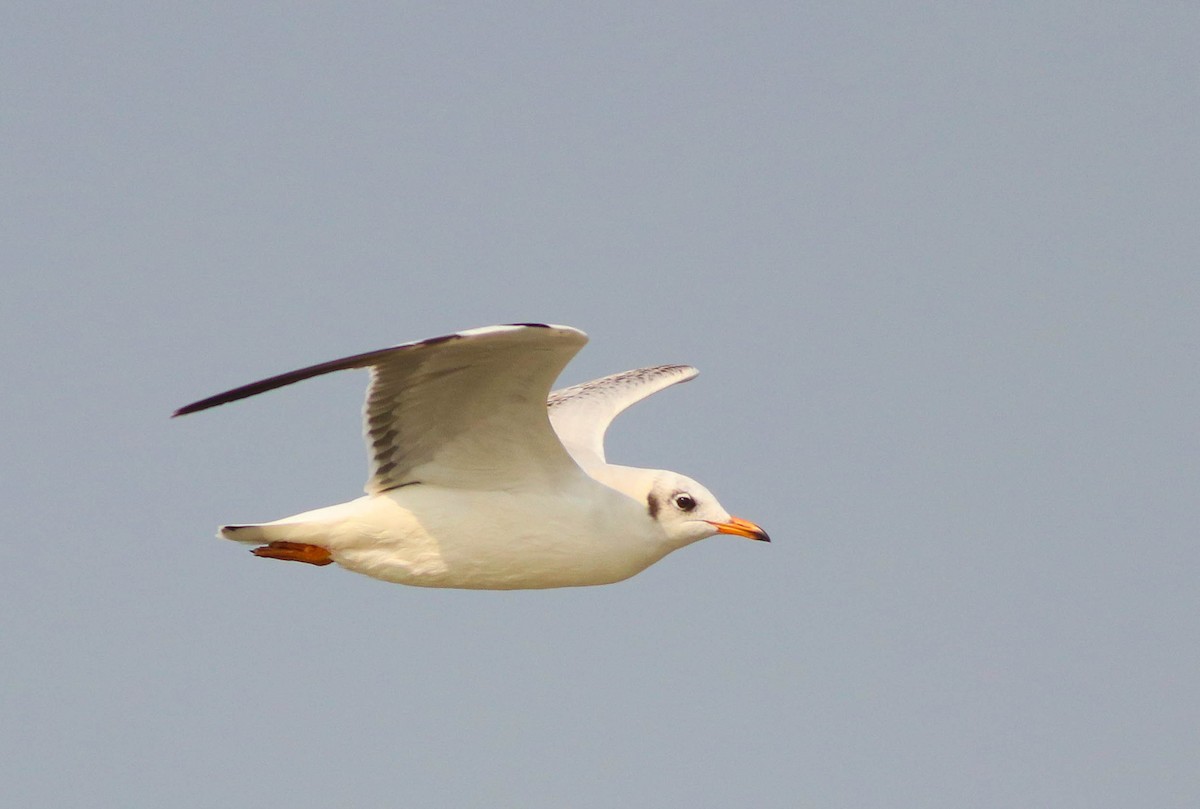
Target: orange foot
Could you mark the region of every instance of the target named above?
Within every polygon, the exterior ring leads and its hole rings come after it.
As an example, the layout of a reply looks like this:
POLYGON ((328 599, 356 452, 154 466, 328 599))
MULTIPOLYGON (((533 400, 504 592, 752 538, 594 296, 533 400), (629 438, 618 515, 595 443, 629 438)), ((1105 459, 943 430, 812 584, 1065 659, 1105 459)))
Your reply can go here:
POLYGON ((323 566, 332 563, 331 553, 326 549, 318 546, 308 544, 283 541, 274 541, 265 546, 252 549, 252 553, 259 557, 301 562, 318 566, 323 566))

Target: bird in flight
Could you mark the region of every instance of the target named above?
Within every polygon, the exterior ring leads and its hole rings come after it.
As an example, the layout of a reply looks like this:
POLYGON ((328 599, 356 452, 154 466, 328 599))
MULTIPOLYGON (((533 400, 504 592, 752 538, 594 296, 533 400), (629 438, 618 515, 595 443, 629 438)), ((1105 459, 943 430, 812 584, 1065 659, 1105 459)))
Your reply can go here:
POLYGON ((256 545, 255 556, 319 565, 333 564, 386 581, 420 586, 479 589, 525 589, 607 584, 629 578, 677 549, 719 532, 769 542, 768 534, 754 523, 731 516, 702 484, 675 472, 609 464, 602 443, 610 422, 628 406, 671 385, 693 379, 698 372, 690 366, 668 365, 631 370, 552 392, 553 381, 587 341, 585 333, 564 325, 516 324, 473 329, 360 354, 304 368, 232 389, 180 408, 174 416, 193 413, 334 371, 366 368, 371 373, 364 411, 370 470, 364 497, 265 523, 225 525, 218 530, 223 538, 256 545))

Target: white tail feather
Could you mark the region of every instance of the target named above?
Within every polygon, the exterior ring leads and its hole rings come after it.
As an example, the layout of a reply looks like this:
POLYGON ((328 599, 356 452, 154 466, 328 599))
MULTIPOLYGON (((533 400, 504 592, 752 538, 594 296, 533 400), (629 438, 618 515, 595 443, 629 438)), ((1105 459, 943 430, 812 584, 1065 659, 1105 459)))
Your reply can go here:
POLYGON ((312 534, 312 527, 303 523, 270 523, 266 524, 252 524, 228 525, 220 527, 218 535, 223 538, 239 542, 257 544, 278 541, 289 541, 302 542, 312 534))

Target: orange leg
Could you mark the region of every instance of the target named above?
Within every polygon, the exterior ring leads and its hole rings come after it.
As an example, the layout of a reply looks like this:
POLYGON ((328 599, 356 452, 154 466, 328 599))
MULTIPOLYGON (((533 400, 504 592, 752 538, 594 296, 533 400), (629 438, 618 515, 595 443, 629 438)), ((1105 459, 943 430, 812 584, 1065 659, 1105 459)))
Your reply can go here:
POLYGON ((265 546, 252 549, 252 553, 259 557, 301 562, 318 566, 328 565, 333 561, 328 550, 318 546, 308 544, 283 541, 274 541, 265 546))

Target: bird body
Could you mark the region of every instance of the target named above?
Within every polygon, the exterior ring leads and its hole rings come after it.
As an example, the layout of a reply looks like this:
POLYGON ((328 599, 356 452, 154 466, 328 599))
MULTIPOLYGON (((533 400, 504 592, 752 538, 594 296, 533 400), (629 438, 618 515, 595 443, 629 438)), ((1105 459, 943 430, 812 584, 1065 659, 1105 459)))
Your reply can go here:
POLYGON ((365 497, 266 523, 222 526, 220 536, 257 545, 255 555, 321 565, 332 563, 386 581, 420 586, 477 589, 525 589, 605 584, 628 578, 676 549, 718 532, 766 540, 766 533, 751 523, 729 516, 703 486, 677 473, 607 464, 601 443, 609 422, 628 405, 660 389, 696 375, 685 365, 633 370, 550 394, 552 381, 587 337, 569 328, 524 324, 477 329, 326 363, 247 385, 179 409, 176 416, 201 410, 335 370, 360 367, 372 370, 364 418, 372 468, 365 497))
POLYGON ((390 582, 422 586, 476 589, 515 589, 561 587, 615 582, 635 574, 676 548, 667 535, 636 501, 606 487, 573 480, 568 488, 529 494, 502 490, 457 492, 429 486, 410 486, 307 512, 262 525, 222 527, 221 536, 243 542, 289 542, 327 548, 332 561, 348 569, 390 582), (529 518, 531 510, 538 515, 535 522, 529 518))

